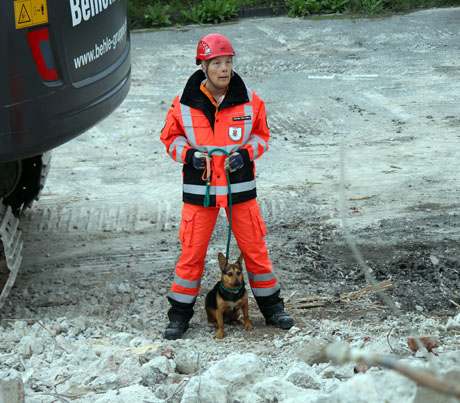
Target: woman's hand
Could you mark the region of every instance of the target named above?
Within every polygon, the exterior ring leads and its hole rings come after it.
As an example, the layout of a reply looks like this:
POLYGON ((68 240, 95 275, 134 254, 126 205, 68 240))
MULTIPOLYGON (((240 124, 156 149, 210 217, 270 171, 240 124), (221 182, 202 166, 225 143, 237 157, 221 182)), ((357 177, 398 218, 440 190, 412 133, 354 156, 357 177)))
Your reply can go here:
POLYGON ((233 152, 225 161, 225 169, 231 172, 234 172, 240 169, 244 166, 244 162, 243 158, 241 154, 237 152, 233 152))
POLYGON ((194 168, 198 170, 202 170, 206 167, 206 163, 207 153, 204 153, 199 151, 195 151, 192 158, 192 164, 194 168))

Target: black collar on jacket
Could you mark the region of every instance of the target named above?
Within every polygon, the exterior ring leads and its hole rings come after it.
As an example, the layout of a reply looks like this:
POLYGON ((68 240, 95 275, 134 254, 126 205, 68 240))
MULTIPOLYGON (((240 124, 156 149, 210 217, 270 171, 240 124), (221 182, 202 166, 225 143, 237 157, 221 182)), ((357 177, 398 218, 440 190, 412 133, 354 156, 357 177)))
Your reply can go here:
MULTIPOLYGON (((209 99, 200 89, 200 85, 206 77, 202 70, 198 70, 188 79, 180 100, 181 103, 190 107, 202 110, 205 115, 208 119, 213 129, 214 127, 215 111, 215 107, 209 99)), ((242 79, 238 74, 234 73, 230 81, 227 92, 223 101, 219 106, 219 110, 248 102, 249 100, 246 87, 242 79)))

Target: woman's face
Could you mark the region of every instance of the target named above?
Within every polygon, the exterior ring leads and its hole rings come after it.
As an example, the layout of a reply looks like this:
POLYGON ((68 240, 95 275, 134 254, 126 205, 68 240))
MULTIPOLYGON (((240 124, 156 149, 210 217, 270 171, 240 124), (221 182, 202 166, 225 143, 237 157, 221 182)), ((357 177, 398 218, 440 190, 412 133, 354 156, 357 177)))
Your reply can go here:
POLYGON ((208 78, 215 87, 219 89, 225 89, 229 85, 232 74, 232 70, 233 62, 232 56, 220 56, 213 59, 208 62, 207 72, 208 78))

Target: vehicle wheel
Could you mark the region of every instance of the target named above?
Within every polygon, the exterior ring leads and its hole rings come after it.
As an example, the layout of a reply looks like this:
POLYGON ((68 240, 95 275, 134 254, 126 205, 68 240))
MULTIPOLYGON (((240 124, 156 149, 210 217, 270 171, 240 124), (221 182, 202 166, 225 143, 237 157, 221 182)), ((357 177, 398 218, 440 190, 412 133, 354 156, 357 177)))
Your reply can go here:
POLYGON ((16 162, 16 167, 13 162, 9 169, 10 174, 6 174, 1 177, 4 182, 0 187, 5 189, 5 195, 3 201, 6 206, 11 206, 13 213, 17 216, 26 208, 31 207, 34 200, 38 200, 39 195, 44 187, 47 175, 50 167, 51 153, 47 153, 16 162))
POLYGON ((7 197, 16 189, 21 176, 22 169, 22 165, 21 161, 11 161, 7 162, 0 162, 0 199, 7 197))

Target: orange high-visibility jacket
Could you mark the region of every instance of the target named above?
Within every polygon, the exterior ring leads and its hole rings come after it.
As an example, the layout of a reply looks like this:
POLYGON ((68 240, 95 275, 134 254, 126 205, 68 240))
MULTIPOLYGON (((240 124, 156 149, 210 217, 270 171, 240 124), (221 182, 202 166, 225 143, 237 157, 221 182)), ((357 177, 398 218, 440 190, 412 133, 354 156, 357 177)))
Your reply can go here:
MULTIPOLYGON (((205 77, 201 70, 197 70, 188 80, 181 97, 177 96, 168 112, 165 125, 161 133, 161 141, 165 144, 167 153, 177 162, 183 163, 183 201, 192 204, 203 205, 206 188, 206 183, 202 178, 203 171, 193 168, 192 157, 195 151, 209 152, 215 148, 221 148, 229 152, 237 151, 241 153, 245 164, 242 168, 230 174, 231 191, 233 204, 256 198, 255 168, 254 160, 260 157, 267 149, 270 135, 266 117, 264 101, 253 92, 247 89, 242 79, 235 72, 232 78, 223 102, 216 108, 208 97, 200 90, 200 86, 205 77)), ((226 175, 224 167, 225 155, 212 154, 211 170, 210 206, 224 207, 228 206, 228 192, 226 175)))

